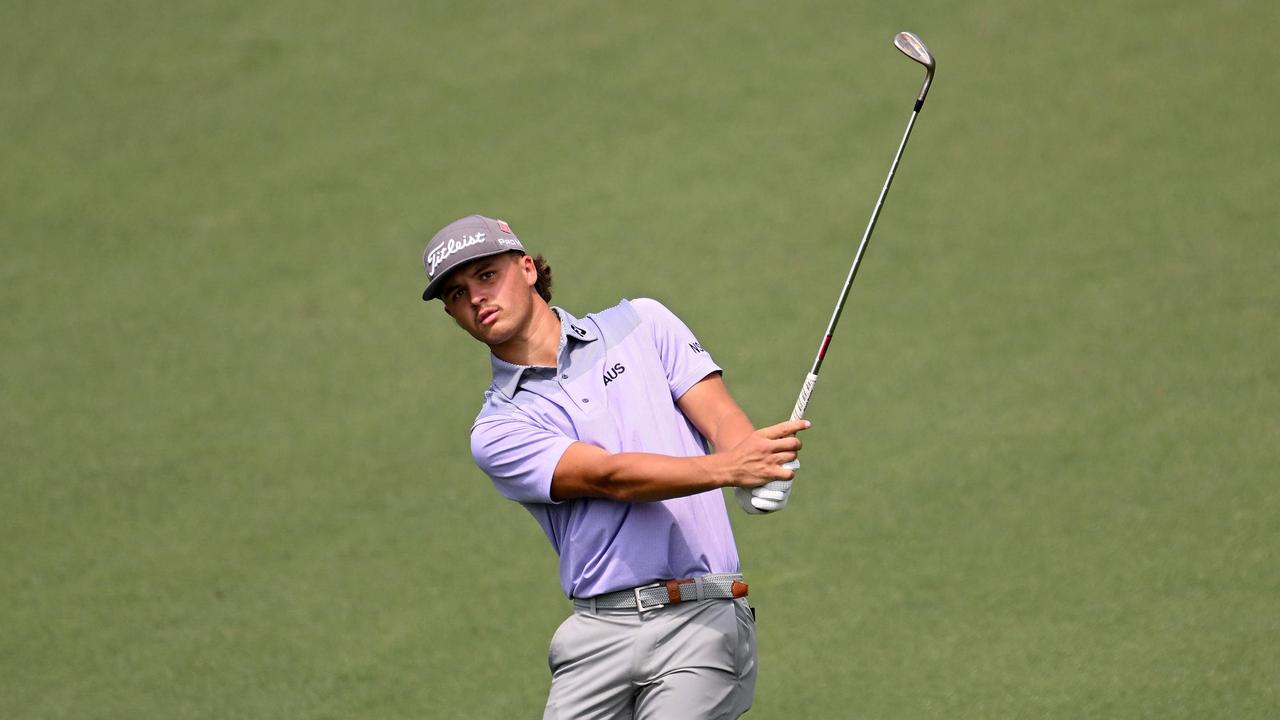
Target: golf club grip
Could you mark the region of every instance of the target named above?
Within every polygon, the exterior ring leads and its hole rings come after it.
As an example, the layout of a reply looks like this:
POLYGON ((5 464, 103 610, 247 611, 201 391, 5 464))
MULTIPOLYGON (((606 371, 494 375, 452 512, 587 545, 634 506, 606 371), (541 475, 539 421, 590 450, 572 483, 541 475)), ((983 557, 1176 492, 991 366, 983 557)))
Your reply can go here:
POLYGON ((790 417, 791 421, 803 419, 809 400, 818 378, 816 374, 809 372, 806 377, 790 417))
MULTIPOLYGON (((791 421, 803 419, 804 414, 809 400, 818 378, 816 374, 810 372, 807 375, 790 417, 791 421)), ((783 467, 794 471, 799 469, 800 463, 798 459, 783 464, 783 467)), ((791 482, 789 481, 773 481, 776 482, 791 482)), ((767 487, 774 483, 770 483, 767 487)))

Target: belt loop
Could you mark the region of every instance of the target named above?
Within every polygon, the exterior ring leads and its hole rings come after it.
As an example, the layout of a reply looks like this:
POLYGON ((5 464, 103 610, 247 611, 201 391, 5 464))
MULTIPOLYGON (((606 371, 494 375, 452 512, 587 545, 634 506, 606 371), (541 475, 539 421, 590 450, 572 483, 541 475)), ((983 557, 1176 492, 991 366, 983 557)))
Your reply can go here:
POLYGON ((704 582, 704 576, 698 576, 694 578, 696 595, 696 599, 699 603, 705 599, 703 586, 704 582))
POLYGON ((596 596, 589 597, 589 607, 591 615, 595 616, 598 615, 597 606, 597 600, 596 596))

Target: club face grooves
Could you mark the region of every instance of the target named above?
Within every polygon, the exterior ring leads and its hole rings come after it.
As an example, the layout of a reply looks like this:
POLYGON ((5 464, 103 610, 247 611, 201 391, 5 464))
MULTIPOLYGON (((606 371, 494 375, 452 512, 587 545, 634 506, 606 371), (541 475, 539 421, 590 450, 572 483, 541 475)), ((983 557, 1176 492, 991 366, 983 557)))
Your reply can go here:
POLYGON ((935 67, 935 62, 932 54, 920 39, 915 34, 905 31, 897 34, 894 39, 895 46, 907 56, 931 70, 935 67))

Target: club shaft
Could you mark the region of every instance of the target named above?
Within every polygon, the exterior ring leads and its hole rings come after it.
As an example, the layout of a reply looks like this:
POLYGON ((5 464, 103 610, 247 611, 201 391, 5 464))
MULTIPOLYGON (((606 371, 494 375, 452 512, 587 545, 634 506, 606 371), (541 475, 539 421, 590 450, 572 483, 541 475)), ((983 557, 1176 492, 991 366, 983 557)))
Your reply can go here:
POLYGON ((802 419, 806 408, 848 296, 891 185, 907 142, 923 103, 917 100, 867 225, 827 327, 819 346, 812 366, 793 409, 791 420, 802 419))

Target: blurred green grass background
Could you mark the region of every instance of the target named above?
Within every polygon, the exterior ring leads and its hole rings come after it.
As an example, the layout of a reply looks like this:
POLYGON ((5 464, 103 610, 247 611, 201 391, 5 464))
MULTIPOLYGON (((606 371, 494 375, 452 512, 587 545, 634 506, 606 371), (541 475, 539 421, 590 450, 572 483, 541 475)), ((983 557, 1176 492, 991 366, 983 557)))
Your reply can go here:
POLYGON ((763 425, 788 413, 903 128, 922 73, 889 45, 896 30, 915 30, 939 57, 939 69, 811 406, 805 465, 791 508, 774 518, 733 517, 760 618, 761 676, 753 717, 984 718, 1271 718, 1280 714, 1280 371, 1276 117, 1274 9, 1263 2, 975 3, 417 3, 185 2, 39 3, 16 0, 0 5, 0 660, 0 718, 482 718, 539 716, 547 683, 545 647, 566 610, 548 543, 522 509, 501 499, 470 461, 465 434, 489 379, 484 351, 420 300, 422 244, 439 225, 471 211, 503 216, 557 271, 557 302, 580 314, 640 295, 661 298, 697 331, 751 417, 763 425))

